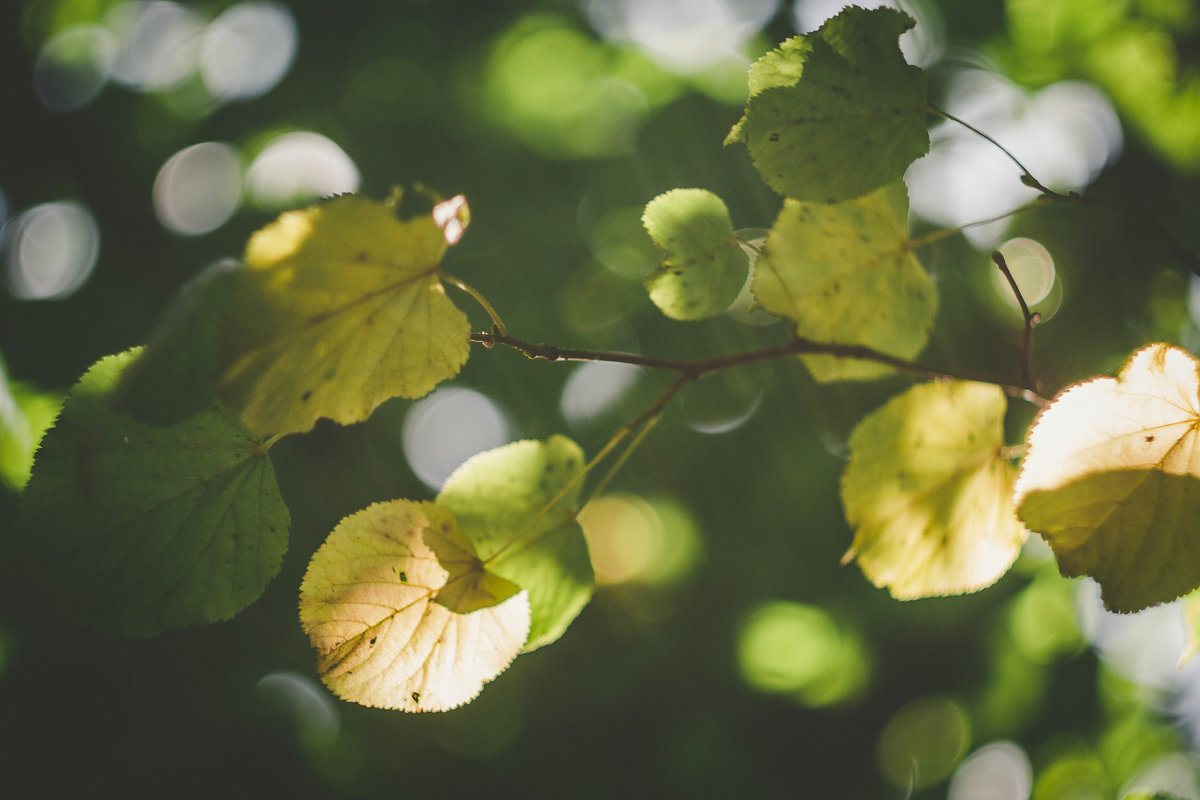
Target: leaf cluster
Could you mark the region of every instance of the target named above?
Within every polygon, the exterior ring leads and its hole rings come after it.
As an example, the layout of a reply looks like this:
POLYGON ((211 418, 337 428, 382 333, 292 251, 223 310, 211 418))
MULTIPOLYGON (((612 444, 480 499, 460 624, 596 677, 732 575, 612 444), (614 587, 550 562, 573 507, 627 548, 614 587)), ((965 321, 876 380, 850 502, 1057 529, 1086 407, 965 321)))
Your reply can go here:
POLYGON ((788 342, 693 362, 535 344, 514 337, 482 294, 442 270, 444 253, 461 239, 471 219, 465 198, 428 197, 433 209, 409 217, 400 194, 382 202, 350 195, 284 214, 251 237, 240 260, 218 264, 186 286, 144 348, 101 360, 79 380, 41 446, 25 496, 31 540, 57 605, 92 627, 138 636, 230 618, 258 598, 279 568, 288 543, 289 513, 276 486, 271 447, 283 436, 307 433, 320 418, 347 425, 364 421, 389 397, 418 398, 458 373, 474 344, 512 347, 536 359, 615 361, 676 373, 676 381, 590 459, 566 437, 516 442, 475 456, 458 468, 434 499, 395 498, 344 517, 313 556, 300 588, 300 622, 317 654, 317 672, 338 696, 367 705, 411 711, 447 710, 470 700, 520 654, 557 640, 590 600, 595 579, 578 513, 627 460, 680 392, 711 374, 770 360, 803 365, 817 382, 866 381, 906 372, 923 378, 859 421, 851 436, 840 496, 854 537, 846 553, 872 582, 901 599, 973 592, 992 584, 1011 567, 1031 530, 1050 542, 1063 575, 1094 577, 1110 609, 1133 611, 1186 594, 1200 585, 1200 550, 1193 528, 1200 515, 1200 470, 1195 439, 1200 423, 1200 364, 1181 349, 1157 343, 1135 353, 1117 378, 1093 378, 1046 401, 1028 366, 1034 320, 1027 308, 1021 384, 917 364, 936 327, 940 297, 909 233, 904 170, 929 147, 925 76, 902 58, 895 40, 914 23, 900 11, 849 8, 813 33, 789 39, 750 68, 750 99, 726 144, 744 144, 764 181, 783 197, 764 242, 740 241, 724 200, 704 188, 673 189, 646 204, 643 225, 663 255, 646 286, 650 300, 672 320, 700 321, 719 316, 748 290, 757 309, 785 323, 788 342), (1026 443, 1006 441, 1004 423, 1011 397, 1042 407, 1026 443), (492 330, 474 333, 446 286, 474 297, 492 320, 492 330), (607 458, 609 471, 583 492, 589 473, 607 458))

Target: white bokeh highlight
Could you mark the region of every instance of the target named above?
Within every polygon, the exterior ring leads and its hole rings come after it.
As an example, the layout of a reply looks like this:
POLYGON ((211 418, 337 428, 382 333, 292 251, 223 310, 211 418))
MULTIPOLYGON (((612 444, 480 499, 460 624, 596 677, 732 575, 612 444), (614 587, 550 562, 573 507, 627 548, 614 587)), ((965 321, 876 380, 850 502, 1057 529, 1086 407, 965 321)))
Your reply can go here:
POLYGON ((431 489, 439 490, 453 471, 470 457, 480 452, 497 447, 510 441, 510 425, 504 412, 489 398, 474 390, 444 385, 411 407, 402 425, 402 445, 406 458, 415 475, 431 489))
POLYGON ((239 155, 230 145, 220 142, 205 142, 185 148, 171 156, 160 169, 153 187, 153 207, 160 222, 169 230, 184 235, 198 235, 212 231, 224 224, 240 207, 242 195, 242 173, 239 155))

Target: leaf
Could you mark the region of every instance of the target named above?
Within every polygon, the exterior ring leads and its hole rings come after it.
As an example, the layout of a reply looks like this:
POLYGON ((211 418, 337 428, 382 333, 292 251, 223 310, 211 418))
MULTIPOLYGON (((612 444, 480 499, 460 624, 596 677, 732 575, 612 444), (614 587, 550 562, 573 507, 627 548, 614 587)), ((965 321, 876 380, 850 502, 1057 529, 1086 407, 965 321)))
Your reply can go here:
POLYGON ((117 409, 130 414, 140 420, 160 425, 174 424, 210 407, 215 401, 215 383, 220 367, 220 345, 224 320, 234 291, 239 265, 234 261, 221 261, 207 268, 184 286, 163 315, 137 359, 124 370, 115 394, 117 409))
POLYGON ((1200 648, 1200 591, 1193 591, 1183 598, 1182 606, 1185 630, 1185 647, 1180 659, 1181 665, 1193 659, 1200 648))
POLYGON ((482 569, 478 558, 448 510, 436 504, 399 500, 373 505, 341 521, 314 555, 301 585, 300 614, 302 625, 318 654, 317 670, 325 684, 341 698, 369 706, 416 711, 443 711, 470 701, 517 656, 528 634, 530 615, 527 594, 482 569))
POLYGON ((584 535, 575 517, 584 462, 582 452, 576 444, 563 436, 554 436, 544 442, 529 440, 517 442, 476 455, 457 469, 446 482, 436 502, 450 509, 489 570, 528 591, 532 620, 526 652, 558 639, 587 603, 594 589, 594 575, 584 535))
POLYGON ((658 196, 647 205, 643 217, 643 223, 654 242, 668 254, 659 267, 646 281, 651 299, 667 316, 682 320, 696 320, 721 313, 735 300, 746 280, 748 262, 737 241, 725 203, 713 193, 699 189, 677 189, 658 196))
POLYGON ((833 203, 855 198, 900 178, 910 163, 929 151, 929 140, 926 125, 926 83, 923 71, 906 63, 897 43, 899 35, 916 24, 905 14, 892 8, 864 9, 851 6, 823 25, 818 31, 793 38, 755 64, 751 71, 751 97, 742 118, 733 128, 725 142, 744 141, 761 176, 782 195, 804 201, 833 203))
POLYGON ((3 363, 0 359, 0 483, 18 492, 25 486, 30 476, 35 450, 44 433, 52 424, 62 405, 62 396, 54 393, 40 391, 19 382, 8 382, 4 373, 3 363))
POLYGON ((44 556, 52 591, 73 615, 95 628, 145 637, 179 626, 213 622, 231 617, 256 600, 279 569, 287 545, 289 516, 279 493, 264 444, 246 434, 234 420, 215 406, 169 428, 151 427, 110 409, 112 394, 122 372, 137 355, 135 350, 98 361, 70 392, 58 420, 42 442, 25 495, 27 515, 44 556))
POLYGON ((998 387, 972 382, 954 381, 917 384, 863 419, 850 435, 850 461, 842 477, 841 491, 847 517, 856 534, 844 561, 856 558, 867 578, 899 599, 966 593, 989 586, 1005 573, 1016 558, 1027 532, 1016 518, 1011 500, 1014 470, 1001 454, 1006 398, 998 387))
POLYGON ((1200 544, 1196 537, 1196 521, 1200 516, 1200 453, 1197 449, 1200 420, 1200 379, 1195 358, 1185 351, 1160 342, 1134 353, 1117 378, 1101 377, 1067 388, 1040 414, 1029 435, 1029 449, 1014 492, 1019 514, 1029 528, 1042 534, 1053 548, 1063 576, 1091 575, 1100 584, 1103 602, 1109 610, 1129 612, 1174 599, 1200 586, 1200 544))
MULTIPOLYGON (((765 311, 794 320, 798 336, 819 342, 864 345, 902 359, 912 359, 924 350, 937 314, 937 293, 934 285, 912 253, 907 236, 907 198, 903 183, 896 183, 853 201, 831 205, 787 200, 766 241, 764 257, 759 260, 752 287, 758 303, 765 311)), ((874 362, 819 355, 801 357, 818 381, 876 378, 891 372, 893 368, 874 362)))
MULTIPOLYGON (((286 213, 250 238, 226 323, 219 395, 250 430, 265 436, 306 431, 322 416, 344 424, 365 420, 381 402, 395 396, 418 398, 457 373, 469 354, 469 322, 446 296, 437 268, 447 245, 444 230, 428 215, 399 221, 388 205, 357 196, 341 196, 319 206, 286 213)), ((457 206, 452 219, 465 220, 465 206, 457 206)))

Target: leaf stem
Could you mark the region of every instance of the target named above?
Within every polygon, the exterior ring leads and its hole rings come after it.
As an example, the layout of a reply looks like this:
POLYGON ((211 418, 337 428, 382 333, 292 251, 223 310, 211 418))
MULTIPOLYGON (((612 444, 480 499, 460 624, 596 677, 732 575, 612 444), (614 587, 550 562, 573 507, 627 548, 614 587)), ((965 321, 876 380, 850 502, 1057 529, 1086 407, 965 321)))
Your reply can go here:
POLYGON ((1023 295, 1002 254, 998 251, 992 251, 991 257, 1003 274, 1017 300, 1024 319, 1024 331, 1022 340, 1020 366, 1022 383, 1026 386, 1036 388, 1036 384, 1033 379, 1031 361, 1033 328, 1040 320, 1040 315, 1031 312, 1023 295))
POLYGON ((544 505, 517 530, 509 540, 482 563, 486 566, 492 563, 511 547, 520 541, 531 527, 562 500, 572 488, 576 485, 627 437, 634 433, 638 434, 599 483, 579 509, 596 496, 601 488, 607 484, 652 428, 670 401, 691 379, 682 374, 656 401, 653 405, 631 422, 621 426, 595 456, 544 505))
POLYGON ((1061 200, 1071 199, 1068 195, 1063 195, 1048 188, 1035 178, 1025 165, 995 139, 986 133, 963 120, 949 113, 931 106, 926 105, 925 110, 929 113, 960 125, 988 142, 997 148, 1007 157, 1022 171, 1021 180, 1024 184, 1031 187, 1048 197, 1061 200))
POLYGON ((969 228, 987 224, 1008 218, 1045 204, 1050 199, 1043 195, 1024 204, 1006 212, 987 218, 970 222, 954 227, 936 230, 914 239, 908 240, 907 246, 911 249, 915 249, 959 233, 969 228))
POLYGON ((469 295, 482 307, 492 320, 495 329, 500 335, 507 336, 507 328, 490 302, 479 292, 464 281, 447 273, 439 271, 442 279, 469 295))

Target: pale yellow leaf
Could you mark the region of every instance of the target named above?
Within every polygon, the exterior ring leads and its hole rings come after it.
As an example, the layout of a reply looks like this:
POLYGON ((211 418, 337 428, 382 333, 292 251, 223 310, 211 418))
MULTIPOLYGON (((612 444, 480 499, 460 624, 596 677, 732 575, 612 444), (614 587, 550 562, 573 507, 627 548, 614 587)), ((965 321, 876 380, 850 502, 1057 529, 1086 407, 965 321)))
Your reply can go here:
POLYGON ((1091 575, 1100 584, 1105 605, 1113 611, 1133 611, 1181 596, 1200 585, 1200 450, 1196 431, 1200 425, 1200 381, 1196 359, 1184 350, 1159 342, 1135 353, 1116 378, 1102 377, 1078 384, 1061 393, 1038 419, 1029 436, 1029 450, 1014 491, 1019 514, 1031 530, 1041 533, 1053 548, 1062 574, 1069 576, 1091 575))
POLYGON ((527 593, 485 570, 449 511, 433 503, 400 500, 374 505, 343 520, 313 557, 301 587, 300 620, 318 654, 317 671, 335 695, 364 705, 413 711, 438 711, 453 708, 473 699, 485 684, 504 670, 522 648, 530 628, 530 612, 527 593))

